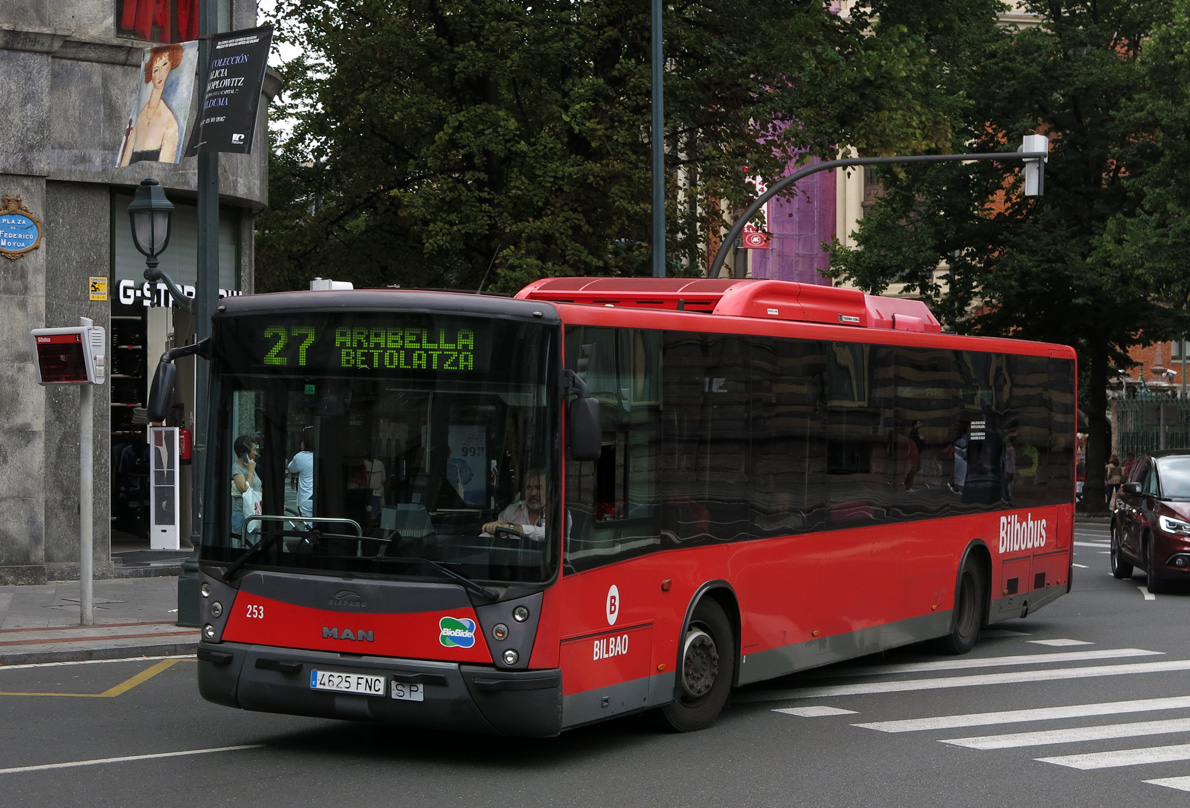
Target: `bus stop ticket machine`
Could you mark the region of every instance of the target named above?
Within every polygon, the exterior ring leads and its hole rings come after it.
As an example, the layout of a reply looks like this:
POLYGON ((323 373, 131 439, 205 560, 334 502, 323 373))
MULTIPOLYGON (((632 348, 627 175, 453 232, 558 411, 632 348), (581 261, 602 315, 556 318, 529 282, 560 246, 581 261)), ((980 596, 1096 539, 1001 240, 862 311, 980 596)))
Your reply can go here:
POLYGON ((106 376, 106 337, 104 328, 92 325, 90 320, 80 318, 84 322, 80 326, 56 328, 31 329, 37 362, 38 382, 43 385, 52 384, 103 384, 106 376))

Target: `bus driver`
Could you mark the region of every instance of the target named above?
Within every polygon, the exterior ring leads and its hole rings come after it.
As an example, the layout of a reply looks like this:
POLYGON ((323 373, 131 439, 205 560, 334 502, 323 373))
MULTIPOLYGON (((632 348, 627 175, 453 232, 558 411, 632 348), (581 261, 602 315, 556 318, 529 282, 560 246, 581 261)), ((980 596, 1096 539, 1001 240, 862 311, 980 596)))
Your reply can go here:
MULTIPOLYGON (((542 542, 545 538, 545 527, 544 510, 546 495, 545 472, 540 469, 531 469, 526 476, 521 500, 513 503, 500 512, 496 521, 485 523, 482 528, 485 534, 493 534, 501 528, 517 530, 530 540, 542 542)), ((571 527, 569 514, 567 514, 567 535, 571 527)))

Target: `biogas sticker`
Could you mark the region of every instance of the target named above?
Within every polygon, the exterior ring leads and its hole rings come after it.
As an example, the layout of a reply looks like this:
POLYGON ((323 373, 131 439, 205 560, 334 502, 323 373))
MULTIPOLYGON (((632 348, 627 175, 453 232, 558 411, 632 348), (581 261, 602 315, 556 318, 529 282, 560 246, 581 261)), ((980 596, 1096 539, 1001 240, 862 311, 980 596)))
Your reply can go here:
POLYGON ((467 618, 442 617, 440 621, 440 643, 446 647, 452 647, 471 648, 475 643, 475 621, 467 618))

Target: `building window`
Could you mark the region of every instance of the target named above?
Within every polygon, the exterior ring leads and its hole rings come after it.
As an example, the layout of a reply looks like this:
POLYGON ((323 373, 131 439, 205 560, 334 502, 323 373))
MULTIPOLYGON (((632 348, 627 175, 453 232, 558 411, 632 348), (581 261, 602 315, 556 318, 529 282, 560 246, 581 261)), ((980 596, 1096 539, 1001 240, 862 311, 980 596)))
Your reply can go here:
POLYGON ((1181 340, 1175 340, 1170 343, 1170 356, 1171 360, 1185 361, 1186 355, 1186 350, 1190 348, 1190 338, 1184 338, 1181 340))
MULTIPOLYGON (((201 0, 114 0, 115 8, 116 30, 118 36, 162 43, 184 42, 198 39, 199 28, 199 9, 201 0)), ((218 31, 230 30, 231 0, 214 0, 217 6, 218 31)))

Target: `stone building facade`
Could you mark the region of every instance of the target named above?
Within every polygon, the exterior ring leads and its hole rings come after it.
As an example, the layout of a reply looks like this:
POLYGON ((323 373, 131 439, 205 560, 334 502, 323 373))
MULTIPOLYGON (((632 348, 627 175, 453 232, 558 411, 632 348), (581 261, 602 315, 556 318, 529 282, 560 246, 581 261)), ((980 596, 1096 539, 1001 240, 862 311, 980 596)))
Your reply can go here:
MULTIPOLYGON (((5 114, 0 116, 0 195, 16 200, 41 224, 39 246, 17 257, 0 258, 0 585, 78 577, 80 538, 80 390, 75 386, 38 385, 30 329, 77 325, 82 316, 107 329, 109 382, 94 388, 93 501, 94 570, 97 577, 111 573, 113 534, 125 545, 149 544, 136 511, 146 502, 126 496, 140 480, 122 458, 144 438, 146 426, 135 417, 157 357, 167 346, 186 342, 186 324, 154 289, 143 287, 144 258, 132 247, 127 207, 138 184, 149 176, 159 181, 175 206, 174 231, 160 267, 183 284, 195 284, 197 158, 183 158, 179 163, 139 162, 119 168, 118 154, 136 96, 144 48, 194 33, 199 2, 216 2, 221 32, 256 27, 256 0, 73 0, 69 3, 8 0, 0 7, 0 76, 4 77, 5 114), (108 300, 94 300, 91 280, 107 279, 108 300)), ((220 228, 220 288, 232 293, 251 290, 253 262, 253 218, 267 202, 267 138, 265 111, 278 83, 270 74, 261 100, 252 154, 219 156, 220 228)), ((192 410, 182 383, 180 405, 171 416, 178 427, 191 426, 192 410)))

